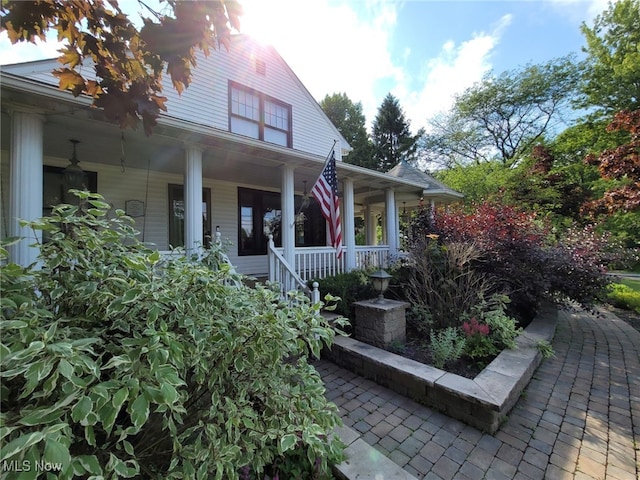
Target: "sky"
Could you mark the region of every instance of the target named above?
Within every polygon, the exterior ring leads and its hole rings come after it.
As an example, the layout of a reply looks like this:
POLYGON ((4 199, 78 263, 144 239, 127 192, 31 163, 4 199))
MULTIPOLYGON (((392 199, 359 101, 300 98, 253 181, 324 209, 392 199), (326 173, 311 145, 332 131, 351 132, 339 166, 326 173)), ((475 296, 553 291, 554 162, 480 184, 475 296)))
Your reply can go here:
MULTIPOLYGON (((240 0, 245 10, 240 31, 274 46, 317 101, 332 93, 345 93, 354 103, 361 102, 369 129, 385 96, 390 92, 397 98, 414 132, 423 127, 428 128, 428 120, 451 107, 454 97, 489 73, 497 74, 533 63, 541 63, 573 53, 582 58, 581 48, 585 43, 579 26, 584 22, 591 27, 593 18, 607 8, 608 0, 288 0, 240 0)), ((38 45, 11 45, 3 31, 0 35, 0 64, 54 57, 58 46, 53 41, 38 45)), ((139 9, 137 0, 120 0, 119 4, 127 14, 139 9)))

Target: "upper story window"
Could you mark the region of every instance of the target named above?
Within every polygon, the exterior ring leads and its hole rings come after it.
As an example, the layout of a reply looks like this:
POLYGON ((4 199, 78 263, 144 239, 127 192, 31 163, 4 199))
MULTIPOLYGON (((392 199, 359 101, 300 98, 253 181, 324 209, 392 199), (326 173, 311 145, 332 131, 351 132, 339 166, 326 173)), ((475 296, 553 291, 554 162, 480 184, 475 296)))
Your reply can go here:
POLYGON ((229 89, 230 95, 230 132, 237 133, 287 147, 292 147, 291 122, 291 106, 254 90, 230 81, 229 89))

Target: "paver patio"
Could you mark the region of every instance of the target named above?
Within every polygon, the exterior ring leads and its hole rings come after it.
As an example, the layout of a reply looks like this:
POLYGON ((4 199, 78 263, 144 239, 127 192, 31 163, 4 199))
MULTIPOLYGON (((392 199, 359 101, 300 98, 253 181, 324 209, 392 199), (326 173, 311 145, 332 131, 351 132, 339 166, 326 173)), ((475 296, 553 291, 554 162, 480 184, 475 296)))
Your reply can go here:
POLYGON ((495 435, 490 435, 415 402, 324 360, 316 365, 326 384, 328 398, 338 406, 344 423, 360 434, 361 438, 416 478, 435 479, 589 479, 636 480, 640 477, 640 333, 611 313, 603 312, 597 316, 581 311, 560 319, 553 343, 556 356, 543 361, 508 418, 495 435))

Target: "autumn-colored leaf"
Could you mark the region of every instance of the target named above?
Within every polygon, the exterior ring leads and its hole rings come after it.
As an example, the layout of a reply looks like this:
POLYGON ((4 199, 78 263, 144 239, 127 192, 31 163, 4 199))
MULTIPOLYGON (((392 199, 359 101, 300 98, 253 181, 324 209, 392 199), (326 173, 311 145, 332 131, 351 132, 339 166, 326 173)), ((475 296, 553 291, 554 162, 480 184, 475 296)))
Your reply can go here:
POLYGON ((62 90, 69 90, 76 96, 81 94, 85 87, 85 82, 83 77, 77 72, 69 68, 60 69, 54 70, 53 73, 59 80, 59 88, 62 90))
POLYGON ((59 51, 63 54, 57 60, 64 65, 68 65, 68 67, 72 69, 81 63, 82 59, 80 54, 75 50, 71 47, 67 47, 59 51))
POLYGON ((87 95, 94 97, 98 96, 102 93, 102 89, 96 81, 90 80, 86 82, 86 91, 87 95))
POLYGON ((179 94, 190 84, 192 75, 191 68, 196 66, 196 47, 208 55, 210 47, 217 43, 230 50, 230 25, 238 30, 243 9, 236 0, 195 0, 191 2, 168 1, 166 14, 161 17, 150 11, 153 20, 145 19, 141 30, 122 12, 115 0, 70 1, 48 0, 2 1, 0 25, 13 43, 24 41, 34 42, 37 37, 45 41, 47 30, 55 29, 59 38, 68 44, 62 49, 59 61, 64 67, 53 72, 58 79, 60 88, 71 92, 76 96, 84 94, 93 97, 93 106, 103 109, 106 119, 127 128, 134 128, 142 120, 146 134, 150 134, 161 111, 166 111, 166 97, 162 96, 162 75, 165 68, 179 94), (87 76, 77 69, 87 58, 93 62, 95 75, 87 76))

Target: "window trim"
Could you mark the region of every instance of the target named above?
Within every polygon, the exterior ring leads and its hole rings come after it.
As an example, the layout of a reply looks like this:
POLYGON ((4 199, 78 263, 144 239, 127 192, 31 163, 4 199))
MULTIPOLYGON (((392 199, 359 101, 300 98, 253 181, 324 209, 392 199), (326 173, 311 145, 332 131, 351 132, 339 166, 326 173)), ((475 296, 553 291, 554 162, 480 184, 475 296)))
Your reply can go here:
POLYGON ((236 118, 259 125, 258 126, 258 139, 265 142, 265 127, 278 132, 285 133, 287 140, 286 148, 292 148, 292 106, 282 101, 254 89, 246 86, 234 81, 229 80, 228 85, 228 124, 229 132, 236 133, 232 131, 232 118, 236 118), (259 105, 259 121, 237 114, 233 113, 232 102, 233 93, 234 89, 242 91, 258 97, 259 105), (288 113, 288 131, 266 124, 265 117, 265 100, 285 109, 288 113))

